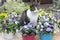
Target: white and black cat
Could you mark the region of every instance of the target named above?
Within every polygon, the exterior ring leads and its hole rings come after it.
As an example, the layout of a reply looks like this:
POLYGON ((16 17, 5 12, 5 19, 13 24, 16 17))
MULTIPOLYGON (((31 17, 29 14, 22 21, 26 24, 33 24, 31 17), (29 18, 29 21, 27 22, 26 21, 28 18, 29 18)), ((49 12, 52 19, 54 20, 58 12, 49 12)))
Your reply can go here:
POLYGON ((25 10, 22 14, 21 19, 19 25, 19 26, 23 26, 28 24, 29 22, 33 22, 34 23, 34 27, 37 23, 38 13, 37 5, 32 4, 31 6, 30 4, 30 9, 25 10))

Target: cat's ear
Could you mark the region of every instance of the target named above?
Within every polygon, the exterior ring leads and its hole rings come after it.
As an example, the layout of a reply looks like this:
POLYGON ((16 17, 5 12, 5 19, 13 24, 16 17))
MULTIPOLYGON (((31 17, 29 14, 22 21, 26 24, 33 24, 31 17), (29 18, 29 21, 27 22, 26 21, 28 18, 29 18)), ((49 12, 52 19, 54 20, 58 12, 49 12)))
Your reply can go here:
POLYGON ((33 11, 36 9, 34 8, 38 6, 35 4, 31 4, 30 6, 30 10, 33 11))

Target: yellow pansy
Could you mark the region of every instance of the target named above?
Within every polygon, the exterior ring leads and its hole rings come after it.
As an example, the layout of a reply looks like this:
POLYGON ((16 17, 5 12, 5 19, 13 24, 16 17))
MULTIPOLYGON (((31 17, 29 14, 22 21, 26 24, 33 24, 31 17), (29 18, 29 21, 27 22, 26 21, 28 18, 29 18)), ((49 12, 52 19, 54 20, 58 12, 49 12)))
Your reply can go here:
POLYGON ((41 10, 41 14, 44 14, 46 12, 42 11, 41 10))
POLYGON ((19 17, 18 16, 16 12, 12 12, 12 13, 15 17, 19 17))
POLYGON ((38 16, 40 16, 46 12, 43 11, 39 11, 38 14, 38 16))
POLYGON ((49 13, 45 12, 46 15, 49 15, 49 13))
POLYGON ((1 13, 0 16, 4 16, 5 18, 9 18, 8 17, 7 13, 1 13))
POLYGON ((52 15, 52 13, 45 12, 44 10, 39 10, 38 15, 39 16, 43 15, 44 14, 48 15, 50 18, 52 15))
POLYGON ((40 12, 38 12, 38 16, 40 16, 40 12))
POLYGON ((18 17, 18 15, 16 14, 13 16, 18 17))
POLYGON ((49 17, 53 16, 52 15, 52 13, 49 13, 49 17))
POLYGON ((56 21, 58 22, 59 23, 60 23, 60 19, 56 21))

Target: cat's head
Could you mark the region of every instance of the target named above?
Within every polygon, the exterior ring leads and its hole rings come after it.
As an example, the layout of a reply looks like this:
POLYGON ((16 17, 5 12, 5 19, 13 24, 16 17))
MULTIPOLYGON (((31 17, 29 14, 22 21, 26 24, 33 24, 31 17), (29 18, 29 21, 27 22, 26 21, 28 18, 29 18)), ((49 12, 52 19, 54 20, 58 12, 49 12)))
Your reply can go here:
POLYGON ((31 6, 30 4, 30 11, 35 12, 35 13, 38 12, 37 5, 36 4, 32 4, 31 6))

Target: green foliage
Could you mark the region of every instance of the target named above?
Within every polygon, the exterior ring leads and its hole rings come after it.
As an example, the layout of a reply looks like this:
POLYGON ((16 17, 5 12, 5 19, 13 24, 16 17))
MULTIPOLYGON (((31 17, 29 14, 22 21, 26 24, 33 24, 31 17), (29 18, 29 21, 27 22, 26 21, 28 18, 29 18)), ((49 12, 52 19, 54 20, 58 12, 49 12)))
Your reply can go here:
POLYGON ((46 9, 44 10, 47 10, 49 12, 53 10, 54 9, 56 10, 60 10, 60 1, 58 0, 53 0, 53 6, 46 9))
POLYGON ((0 24, 0 28, 3 28, 1 29, 3 32, 10 33, 8 32, 13 32, 15 35, 16 31, 17 27, 18 29, 18 25, 13 22, 12 23, 0 24))
POLYGON ((24 10, 29 9, 29 5, 25 5, 22 1, 22 3, 14 2, 10 2, 8 3, 7 1, 6 4, 5 2, 1 8, 0 6, 1 11, 0 9, 0 12, 8 12, 8 13, 12 12, 13 9, 16 13, 22 13, 24 10), (4 9, 5 9, 5 10, 4 11, 4 9))
POLYGON ((35 33, 35 29, 28 29, 24 28, 23 31, 23 35, 25 36, 30 35, 35 33))

